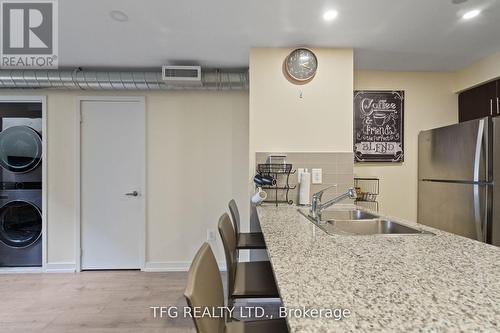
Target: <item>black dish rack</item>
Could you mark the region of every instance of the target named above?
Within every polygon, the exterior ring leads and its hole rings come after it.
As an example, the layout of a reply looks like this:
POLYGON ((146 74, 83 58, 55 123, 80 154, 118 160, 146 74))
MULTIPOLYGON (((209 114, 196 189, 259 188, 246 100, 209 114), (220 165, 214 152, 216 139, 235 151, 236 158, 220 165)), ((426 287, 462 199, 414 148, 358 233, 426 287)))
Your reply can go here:
POLYGON ((373 177, 354 177, 354 185, 356 189, 358 198, 355 200, 355 204, 365 207, 374 211, 379 211, 379 204, 377 198, 380 192, 380 182, 379 178, 373 177))
POLYGON ((261 175, 267 175, 273 177, 276 181, 276 185, 260 186, 263 189, 273 190, 275 195, 274 200, 265 200, 265 202, 270 202, 275 203, 276 207, 280 203, 293 204, 293 200, 289 200, 289 191, 295 189, 297 186, 290 186, 289 182, 291 174, 295 174, 296 170, 292 170, 292 164, 279 163, 281 164, 257 164, 257 173, 261 175), (279 193, 283 191, 284 200, 279 200, 279 193))

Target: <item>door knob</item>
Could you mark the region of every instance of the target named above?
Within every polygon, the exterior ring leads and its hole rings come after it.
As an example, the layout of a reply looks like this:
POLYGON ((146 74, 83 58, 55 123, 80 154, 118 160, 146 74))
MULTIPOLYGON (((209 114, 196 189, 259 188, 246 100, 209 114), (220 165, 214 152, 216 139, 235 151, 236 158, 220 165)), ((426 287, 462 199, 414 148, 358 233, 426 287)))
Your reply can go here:
POLYGON ((132 196, 137 197, 139 195, 138 191, 135 191, 127 193, 124 195, 128 196, 132 196))

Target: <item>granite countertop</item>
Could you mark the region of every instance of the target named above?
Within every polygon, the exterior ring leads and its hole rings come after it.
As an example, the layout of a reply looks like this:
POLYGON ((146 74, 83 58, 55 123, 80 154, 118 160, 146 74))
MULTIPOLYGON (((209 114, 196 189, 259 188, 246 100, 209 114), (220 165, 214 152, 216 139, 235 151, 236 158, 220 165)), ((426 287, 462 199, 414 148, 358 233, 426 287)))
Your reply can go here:
POLYGON ((283 304, 288 308, 342 308, 350 310, 351 315, 339 321, 326 318, 303 318, 287 317, 290 332, 415 332, 483 332, 500 331, 500 248, 489 245, 427 227, 422 227, 436 235, 363 236, 328 235, 299 213, 296 206, 259 206, 257 211, 283 304))

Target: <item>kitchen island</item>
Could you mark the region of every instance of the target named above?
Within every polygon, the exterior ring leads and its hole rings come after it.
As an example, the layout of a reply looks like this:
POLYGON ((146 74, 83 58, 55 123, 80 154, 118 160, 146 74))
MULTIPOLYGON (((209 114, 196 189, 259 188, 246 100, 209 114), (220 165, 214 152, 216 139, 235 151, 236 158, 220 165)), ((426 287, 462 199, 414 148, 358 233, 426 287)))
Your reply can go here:
POLYGON ((288 316, 287 321, 291 332, 410 332, 444 332, 487 332, 500 331, 500 248, 489 245, 427 227, 422 228, 436 234, 351 236, 343 235, 328 235, 299 213, 296 206, 259 206, 257 211, 283 304, 288 309, 349 309, 350 315, 340 320, 329 318, 312 318, 288 316))

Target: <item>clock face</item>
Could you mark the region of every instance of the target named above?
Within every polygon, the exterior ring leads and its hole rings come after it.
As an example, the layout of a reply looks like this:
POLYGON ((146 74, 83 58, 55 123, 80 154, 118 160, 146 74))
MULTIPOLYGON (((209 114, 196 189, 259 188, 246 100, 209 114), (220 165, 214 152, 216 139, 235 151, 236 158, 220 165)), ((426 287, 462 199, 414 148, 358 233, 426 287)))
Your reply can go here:
POLYGON ((286 69, 287 74, 293 79, 299 81, 306 81, 310 79, 315 75, 317 68, 317 59, 313 52, 307 49, 300 48, 291 52, 287 58, 285 63, 286 69))

